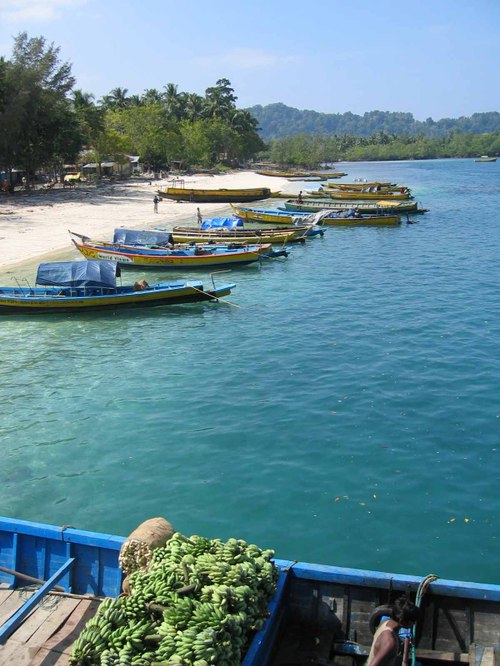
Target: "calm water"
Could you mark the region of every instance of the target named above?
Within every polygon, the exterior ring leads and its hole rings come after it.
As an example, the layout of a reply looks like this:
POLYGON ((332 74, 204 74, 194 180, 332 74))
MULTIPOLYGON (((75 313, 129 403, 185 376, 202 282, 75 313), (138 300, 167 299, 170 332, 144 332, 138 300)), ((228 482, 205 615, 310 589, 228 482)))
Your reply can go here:
POLYGON ((241 269, 220 277, 238 283, 230 299, 240 306, 200 304, 139 312, 54 318, 2 318, 0 329, 2 356, 0 514, 124 535, 149 516, 164 515, 182 532, 224 537, 237 536, 276 550, 279 557, 366 568, 498 583, 499 535, 500 305, 500 163, 478 164, 470 160, 437 161, 340 165, 352 178, 385 179, 408 185, 430 213, 398 228, 330 229, 326 236, 294 249, 289 259, 241 269))

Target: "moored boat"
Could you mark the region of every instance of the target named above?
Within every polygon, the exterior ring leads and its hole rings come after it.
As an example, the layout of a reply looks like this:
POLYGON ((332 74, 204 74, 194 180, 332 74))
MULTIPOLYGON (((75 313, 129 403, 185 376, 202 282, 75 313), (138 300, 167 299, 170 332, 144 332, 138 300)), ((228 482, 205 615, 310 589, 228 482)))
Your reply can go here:
POLYGON ((396 225, 400 224, 401 220, 399 215, 394 215, 381 213, 376 215, 360 214, 355 214, 354 209, 347 215, 348 211, 324 210, 324 214, 320 218, 315 221, 314 216, 318 216, 318 213, 299 212, 267 209, 256 209, 245 207, 239 207, 233 206, 234 212, 240 219, 255 222, 274 224, 320 224, 323 226, 349 226, 396 225))
POLYGON ((338 199, 343 200, 378 200, 381 198, 385 198, 388 200, 407 200, 413 198, 408 190, 403 192, 387 191, 372 191, 358 190, 354 191, 344 190, 334 190, 330 189, 329 194, 330 198, 336 200, 338 199))
POLYGON ((309 199, 301 204, 299 204, 293 199, 284 202, 284 208, 279 208, 291 211, 310 212, 327 209, 339 211, 344 210, 350 210, 356 208, 362 213, 371 213, 380 214, 381 212, 406 213, 416 214, 427 212, 427 209, 419 208, 416 201, 391 201, 382 199, 378 201, 345 201, 339 200, 335 201, 326 199, 309 199))
POLYGON ((150 307, 201 301, 213 301, 223 296, 230 294, 234 284, 205 289, 201 281, 161 283, 150 285, 144 280, 138 281, 134 285, 120 286, 116 284, 116 277, 120 275, 120 269, 117 263, 109 261, 94 261, 54 262, 40 264, 34 286, 0 287, 0 314, 32 314, 63 313, 102 310, 114 310, 124 308, 150 307))
POLYGON ((475 162, 495 162, 497 161, 497 157, 490 157, 486 155, 485 156, 481 156, 480 158, 475 159, 475 162))
POLYGON ((206 242, 235 242, 248 244, 265 243, 280 244, 292 242, 304 242, 307 236, 313 235, 316 230, 307 225, 288 228, 266 229, 252 229, 244 227, 243 221, 236 217, 231 218, 215 218, 204 220, 201 227, 189 227, 177 226, 172 229, 171 235, 175 243, 206 242))
POLYGON ((214 189, 182 188, 170 187, 165 190, 159 190, 160 196, 177 201, 203 203, 218 203, 245 202, 254 201, 269 198, 271 195, 271 190, 265 187, 255 188, 228 189, 224 188, 214 189))
MULTIPOLYGON (((114 262, 123 268, 139 268, 169 269, 204 268, 216 266, 232 266, 243 265, 257 262, 263 256, 279 256, 277 251, 272 249, 271 244, 265 244, 243 245, 239 243, 219 244, 196 244, 169 249, 135 246, 127 246, 101 241, 83 240, 80 236, 80 240, 72 239, 73 243, 78 251, 87 259, 98 259, 114 262)), ((280 254, 288 254, 285 249, 280 254)))
POLYGON ((325 185, 330 188, 336 189, 347 190, 368 190, 372 188, 379 188, 382 190, 389 190, 396 191, 400 190, 402 186, 398 186, 397 184, 386 181, 387 182, 377 181, 370 182, 363 182, 341 183, 333 183, 327 182, 325 185))
MULTIPOLYGON (((400 631, 400 639, 410 662, 425 664, 469 664, 473 666, 493 665, 498 655, 500 612, 500 585, 440 579, 436 576, 417 576, 273 559, 275 572, 265 589, 276 590, 268 605, 267 620, 255 623, 260 629, 245 647, 242 666, 275 666, 313 664, 332 666, 339 663, 362 664, 368 655, 374 632, 382 619, 390 616, 392 603, 403 594, 413 601, 419 610, 418 621, 411 630, 400 631)), ((82 639, 85 622, 104 609, 112 610, 112 599, 121 594, 123 578, 119 556, 127 540, 123 537, 0 517, 0 663, 28 663, 36 657, 36 663, 66 664, 71 651, 89 640, 101 650, 107 645, 109 624, 94 621, 93 629, 82 639), (47 602, 52 613, 40 608, 41 602, 47 602)), ((124 641, 111 649, 113 662, 122 651, 139 657, 148 650, 155 656, 158 643, 149 633, 129 643, 124 641)), ((270 572, 268 558, 272 553, 233 539, 227 542, 227 555, 238 557, 242 548, 248 547, 270 572)), ((241 635, 227 618, 227 602, 219 620, 227 630, 232 626, 234 630, 226 639, 241 635)), ((145 606, 144 597, 135 612, 162 613, 165 607, 145 606)), ((177 582, 178 594, 189 595, 195 586, 180 588, 177 582)), ((119 626, 125 619, 113 616, 113 629, 119 626)), ((178 553, 182 543, 186 538, 181 536, 175 547, 178 553)), ((190 574, 195 560, 191 557, 186 576, 190 574)), ((204 537, 196 537, 201 546, 204 537)), ((126 662, 124 653, 120 663, 126 662)))

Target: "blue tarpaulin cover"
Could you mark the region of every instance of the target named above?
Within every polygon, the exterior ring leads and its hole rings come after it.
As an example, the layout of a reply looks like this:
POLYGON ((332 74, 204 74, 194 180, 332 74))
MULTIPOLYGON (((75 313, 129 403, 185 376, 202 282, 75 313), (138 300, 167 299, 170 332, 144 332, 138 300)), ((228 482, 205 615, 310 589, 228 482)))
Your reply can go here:
POLYGON ((114 229, 114 243, 117 243, 129 245, 155 245, 166 244, 171 241, 171 232, 121 229, 114 229))
POLYGON ((204 220, 200 228, 204 230, 211 229, 218 229, 222 228, 231 230, 240 227, 244 227, 243 221, 237 218, 233 217, 215 218, 204 220))
POLYGON ((111 261, 91 260, 86 261, 66 262, 53 262, 40 264, 37 273, 36 284, 41 285, 75 287, 116 287, 116 276, 120 274, 120 270, 116 263, 111 261))

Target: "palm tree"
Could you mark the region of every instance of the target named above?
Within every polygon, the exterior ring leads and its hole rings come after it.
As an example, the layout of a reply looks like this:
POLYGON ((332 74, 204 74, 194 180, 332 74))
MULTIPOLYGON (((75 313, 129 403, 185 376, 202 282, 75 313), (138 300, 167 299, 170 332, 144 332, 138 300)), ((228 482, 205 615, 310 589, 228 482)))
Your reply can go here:
POLYGON ((178 87, 176 84, 170 83, 164 86, 165 92, 163 96, 165 107, 168 115, 174 118, 178 118, 180 109, 180 94, 178 91, 178 87))
POLYGON ((128 99, 127 97, 128 89, 118 87, 110 91, 109 95, 103 96, 101 103, 104 108, 112 110, 113 109, 121 109, 125 108, 128 104, 128 99))

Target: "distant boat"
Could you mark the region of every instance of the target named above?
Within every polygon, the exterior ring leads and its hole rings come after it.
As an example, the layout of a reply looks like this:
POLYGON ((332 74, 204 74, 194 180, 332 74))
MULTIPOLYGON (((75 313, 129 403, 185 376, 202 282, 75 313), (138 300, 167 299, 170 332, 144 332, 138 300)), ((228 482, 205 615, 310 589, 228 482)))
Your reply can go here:
POLYGON ((120 269, 116 262, 97 261, 53 262, 40 264, 34 286, 0 287, 0 314, 34 314, 87 312, 97 310, 114 310, 124 308, 149 307, 200 301, 216 300, 220 297, 230 294, 234 284, 206 290, 200 281, 190 282, 180 281, 150 285, 144 280, 128 286, 117 286, 116 277, 120 275, 120 269))
POLYGON ((495 162, 497 161, 497 157, 491 157, 484 155, 479 158, 475 159, 475 162, 495 162))
POLYGON ((175 243, 206 242, 235 242, 248 244, 265 243, 280 244, 292 242, 304 242, 307 236, 319 234, 323 235, 326 230, 310 225, 305 225, 279 228, 275 229, 252 229, 244 227, 242 220, 237 217, 231 218, 215 218, 204 220, 201 227, 189 227, 177 226, 173 228, 171 233, 175 243))
POLYGON ((265 187, 257 188, 228 189, 224 188, 214 189, 183 188, 170 187, 165 190, 158 190, 159 196, 178 201, 201 203, 219 203, 246 202, 259 200, 271 197, 271 190, 265 187))
POLYGON ((301 224, 319 224, 323 226, 366 226, 399 225, 401 220, 399 215, 389 214, 378 214, 372 215, 364 214, 356 215, 353 213, 324 210, 315 213, 297 212, 267 209, 256 209, 245 207, 232 206, 236 216, 243 220, 280 225, 301 224), (313 219, 320 217, 317 221, 313 219))
POLYGON ((383 211, 397 213, 424 213, 428 209, 419 209, 417 201, 390 201, 382 199, 378 201, 343 201, 339 200, 335 201, 326 199, 321 200, 309 199, 305 200, 302 204, 298 204, 294 198, 284 202, 284 209, 289 211, 310 212, 327 209, 336 211, 349 210, 356 208, 362 213, 372 213, 379 214, 383 211))

